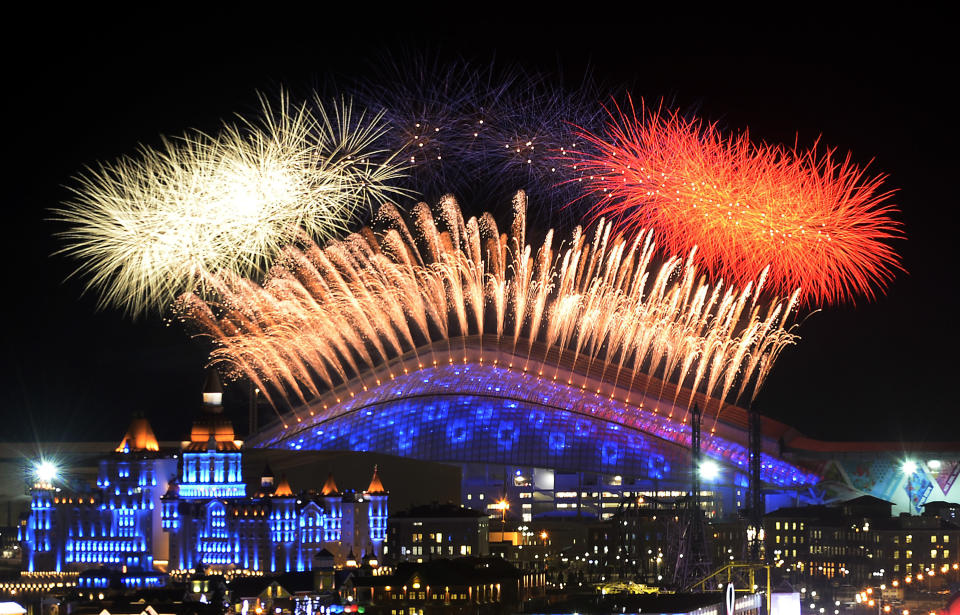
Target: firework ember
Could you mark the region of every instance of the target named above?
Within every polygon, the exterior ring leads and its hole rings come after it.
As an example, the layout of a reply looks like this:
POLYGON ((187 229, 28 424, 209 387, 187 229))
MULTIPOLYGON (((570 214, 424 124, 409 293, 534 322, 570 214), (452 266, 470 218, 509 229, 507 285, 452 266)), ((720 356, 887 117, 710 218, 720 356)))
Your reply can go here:
POLYGON ((812 304, 852 301, 858 296, 870 298, 885 287, 901 264, 889 240, 902 237, 882 176, 871 177, 848 156, 838 160, 833 151, 801 150, 751 142, 747 133, 726 137, 715 126, 683 118, 675 113, 643 109, 639 118, 631 105, 628 113, 618 109, 612 114, 604 137, 585 130, 582 135, 594 148, 568 154, 574 166, 588 177, 583 180, 588 192, 600 198, 591 210, 593 219, 605 218, 612 221, 615 229, 631 237, 646 227, 655 230, 666 251, 675 253, 697 248, 697 260, 713 273, 736 285, 754 279, 768 267, 767 288, 782 294, 801 287, 803 300, 812 304))
POLYGON ((652 233, 641 232, 629 240, 613 232, 610 223, 600 223, 590 237, 578 228, 566 244, 554 245, 552 230, 538 249, 525 242, 525 194, 515 197, 515 218, 509 234, 501 234, 489 213, 466 221, 452 196, 442 200, 435 215, 423 202, 412 209, 410 226, 391 204, 381 208, 375 220, 378 232, 366 228, 339 241, 285 250, 281 263, 263 286, 231 274, 212 280, 221 298, 216 304, 188 295, 181 302, 184 316, 218 344, 211 359, 246 377, 287 405, 301 403, 346 382, 364 384, 364 374, 396 357, 414 352, 426 364, 439 344, 455 356, 459 340, 469 336, 527 358, 515 367, 555 380, 563 364, 569 385, 586 385, 574 374, 598 374, 612 389, 632 387, 639 374, 657 375, 661 383, 661 396, 689 405, 698 392, 718 401, 717 414, 725 400, 752 399, 782 349, 796 340, 788 325, 796 297, 761 305, 758 285, 748 282, 742 289, 702 284, 692 258, 670 257, 660 268, 650 265, 655 246, 652 233))
POLYGON ((573 126, 595 131, 602 130, 604 115, 600 101, 609 95, 588 73, 572 84, 561 75, 534 74, 515 66, 482 65, 466 61, 441 62, 429 56, 416 55, 377 67, 372 77, 346 86, 348 91, 369 109, 383 110, 385 119, 394 129, 386 136, 391 148, 401 152, 411 174, 405 186, 431 201, 450 191, 461 198, 493 207, 506 202, 519 188, 531 195, 532 213, 542 225, 561 224, 568 230, 580 222, 580 208, 560 207, 580 194, 579 186, 563 181, 574 176, 570 168, 558 163, 553 152, 575 150, 585 145, 573 126))
POLYGON ((100 306, 112 305, 134 316, 165 308, 183 291, 194 290, 204 295, 203 280, 222 269, 251 277, 265 271, 278 251, 302 234, 322 241, 346 231, 350 222, 372 202, 381 203, 392 190, 388 183, 401 173, 390 155, 373 147, 384 131, 380 116, 369 118, 354 113, 349 102, 325 108, 322 103, 294 105, 284 96, 276 109, 265 103, 261 117, 228 124, 215 136, 194 132, 177 139, 165 140, 160 148, 142 147, 139 155, 100 165, 78 178, 74 201, 54 211, 56 218, 70 227, 61 234, 68 245, 61 251, 81 261, 77 273, 87 278, 87 288, 98 293, 100 306))

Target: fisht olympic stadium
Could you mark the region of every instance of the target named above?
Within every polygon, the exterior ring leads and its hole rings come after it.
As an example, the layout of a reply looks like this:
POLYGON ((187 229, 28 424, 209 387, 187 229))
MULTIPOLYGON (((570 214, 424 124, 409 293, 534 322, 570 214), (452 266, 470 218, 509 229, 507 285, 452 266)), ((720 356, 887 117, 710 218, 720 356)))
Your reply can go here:
MULTIPOLYGON (((495 513, 504 497, 509 504, 509 514, 525 522, 544 515, 570 515, 608 518, 629 497, 672 499, 689 492, 691 481, 691 423, 687 406, 675 405, 658 379, 638 373, 631 383, 624 376, 612 383, 602 362, 572 369, 568 355, 541 362, 535 343, 530 355, 494 338, 474 336, 432 343, 361 374, 303 406, 294 409, 247 440, 247 446, 257 448, 369 452, 461 466, 462 504, 495 513)), ((813 441, 783 423, 762 418, 762 480, 767 511, 786 505, 826 502, 868 494, 894 502, 896 512, 921 513, 924 503, 936 501, 960 502, 960 487, 953 487, 960 470, 960 446, 955 443, 853 443, 813 441)), ((726 404, 718 410, 719 403, 698 393, 692 398, 703 411, 701 475, 708 516, 719 519, 732 517, 747 502, 749 458, 748 412, 744 408, 726 404)), ((690 390, 683 391, 678 399, 690 399, 690 390)))

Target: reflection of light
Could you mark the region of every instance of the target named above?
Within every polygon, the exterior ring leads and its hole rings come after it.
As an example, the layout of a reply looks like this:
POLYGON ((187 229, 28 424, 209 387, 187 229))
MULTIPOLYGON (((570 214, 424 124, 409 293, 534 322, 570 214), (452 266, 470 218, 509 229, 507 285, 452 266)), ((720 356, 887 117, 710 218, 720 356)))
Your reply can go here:
POLYGON ((940 460, 934 459, 927 461, 927 466, 932 470, 938 470, 941 468, 941 464, 940 460))
POLYGON ((720 470, 719 466, 713 461, 707 460, 700 464, 700 474, 702 478, 709 481, 717 478, 719 474, 720 470))
POLYGON ((906 460, 902 466, 902 470, 904 474, 909 475, 914 474, 917 470, 917 464, 912 460, 906 460))
POLYGON ((50 483, 57 477, 58 469, 52 462, 44 460, 37 464, 35 468, 35 475, 39 482, 46 483, 50 483))

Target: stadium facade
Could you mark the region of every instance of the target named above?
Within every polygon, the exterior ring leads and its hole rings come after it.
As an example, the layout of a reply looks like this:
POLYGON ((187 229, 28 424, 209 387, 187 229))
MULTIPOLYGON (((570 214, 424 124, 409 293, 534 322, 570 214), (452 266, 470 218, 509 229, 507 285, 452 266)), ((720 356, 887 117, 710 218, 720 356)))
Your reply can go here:
MULTIPOLYGON (((673 500, 689 492, 691 481, 691 431, 687 399, 704 409, 701 476, 708 515, 714 519, 732 518, 747 502, 749 453, 748 410, 716 401, 684 389, 674 396, 673 386, 639 374, 630 382, 609 382, 604 364, 573 368, 567 360, 541 361, 485 338, 474 337, 433 344, 362 374, 308 404, 298 407, 248 440, 249 446, 293 450, 366 451, 457 465, 462 468, 462 504, 494 513, 509 505, 510 515, 527 522, 540 515, 570 515, 609 518, 627 499, 641 497, 673 500)), ((762 418, 762 475, 766 510, 871 495, 893 502, 895 512, 919 513, 925 501, 960 501, 960 487, 952 487, 960 471, 960 443, 891 444, 831 443, 811 440, 783 423, 762 418)))

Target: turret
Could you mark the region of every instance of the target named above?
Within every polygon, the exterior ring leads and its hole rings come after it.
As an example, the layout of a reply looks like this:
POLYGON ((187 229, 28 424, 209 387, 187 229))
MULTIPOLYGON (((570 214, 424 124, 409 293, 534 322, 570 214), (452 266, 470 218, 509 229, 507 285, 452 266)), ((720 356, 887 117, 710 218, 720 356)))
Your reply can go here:
POLYGON ((179 494, 181 498, 239 497, 246 496, 246 488, 242 476, 241 453, 242 441, 236 439, 232 422, 222 414, 222 386, 215 370, 208 371, 202 394, 203 404, 202 411, 193 424, 190 435, 190 440, 182 443, 183 452, 179 494))
POLYGON ((324 517, 324 542, 338 542, 341 540, 342 520, 342 496, 338 489, 332 472, 330 472, 322 488, 321 493, 323 500, 323 505, 326 513, 324 517))
POLYGON ((216 413, 222 413, 222 405, 223 387, 216 369, 209 369, 203 386, 202 397, 205 410, 216 413))
POLYGON ((274 474, 268 463, 265 466, 260 478, 260 496, 266 496, 272 494, 275 489, 275 479, 274 474))
POLYGON ((384 487, 378 473, 378 467, 375 466, 371 482, 364 494, 365 498, 369 503, 368 515, 370 540, 373 544, 377 558, 382 558, 383 544, 386 538, 388 510, 388 492, 384 487))

